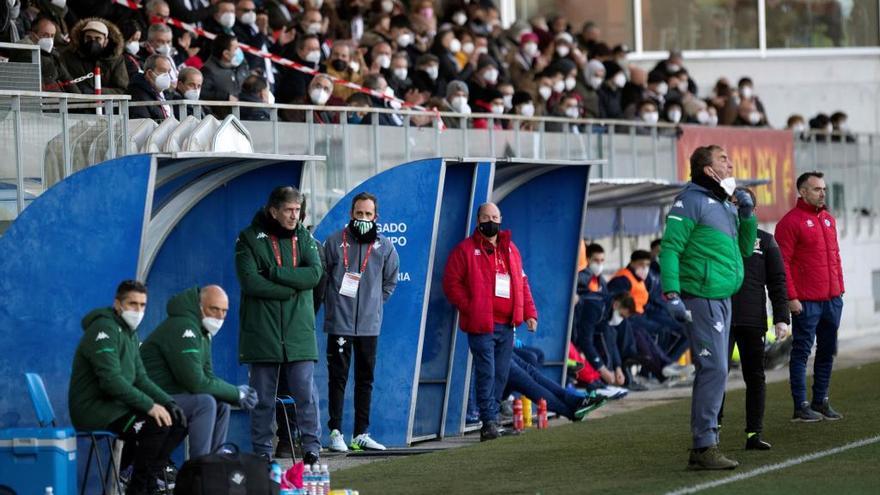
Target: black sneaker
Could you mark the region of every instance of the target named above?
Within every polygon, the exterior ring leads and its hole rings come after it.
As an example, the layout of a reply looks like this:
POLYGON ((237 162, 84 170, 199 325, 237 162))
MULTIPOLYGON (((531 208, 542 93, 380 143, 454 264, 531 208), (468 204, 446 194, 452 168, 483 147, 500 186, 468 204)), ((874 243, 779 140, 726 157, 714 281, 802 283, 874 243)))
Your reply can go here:
POLYGON ((772 445, 762 439, 760 434, 756 433, 748 437, 745 446, 745 450, 771 450, 772 445))
POLYGON ((513 436, 519 436, 522 432, 512 428, 501 427, 497 427, 498 436, 502 437, 513 436))
POLYGON ((480 442, 497 439, 500 435, 498 428, 495 422, 491 421, 486 421, 480 430, 480 442))
POLYGON ((305 452, 303 459, 304 465, 314 465, 319 463, 320 457, 318 452, 310 452, 305 452))
POLYGON ((804 401, 798 408, 795 409, 791 422, 799 422, 812 423, 821 421, 825 418, 823 415, 813 410, 810 406, 809 402, 804 401))
POLYGON ((834 410, 830 405, 828 398, 825 398, 821 404, 811 404, 810 407, 811 409, 822 416, 826 420, 834 421, 838 420, 843 419, 843 415, 834 410))

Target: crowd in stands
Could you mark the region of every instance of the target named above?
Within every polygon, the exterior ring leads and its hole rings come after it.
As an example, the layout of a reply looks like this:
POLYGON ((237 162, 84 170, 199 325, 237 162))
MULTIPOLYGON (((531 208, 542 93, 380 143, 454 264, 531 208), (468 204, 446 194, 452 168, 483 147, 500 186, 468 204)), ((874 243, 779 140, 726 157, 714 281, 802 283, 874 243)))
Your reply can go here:
MULTIPOLYGON (((710 92, 701 96, 680 52, 673 51, 649 71, 627 61, 628 46, 604 43, 600 26, 592 22, 573 27, 564 16, 536 16, 502 29, 497 5, 491 0, 167 0, 148 0, 139 11, 107 0, 15 0, 5 37, 41 46, 44 90, 95 93, 95 78, 77 79, 101 68, 103 94, 129 93, 135 101, 212 100, 400 109, 403 103, 462 114, 477 113, 637 120, 651 124, 659 122, 752 127, 768 127, 768 116, 750 78, 742 77, 735 85, 720 77, 710 92), (276 64, 241 49, 240 43, 284 57, 314 71, 364 86, 388 97, 380 98, 318 76, 276 64), (192 23, 217 36, 211 40, 164 22, 171 19, 192 23)), ((813 132, 845 131, 846 115, 839 111, 830 117, 820 114, 808 123, 813 132)), ((166 118, 173 113, 172 106, 132 107, 132 117, 166 118)), ((491 124, 497 128, 534 128, 534 122, 500 119, 491 124)), ((315 111, 313 117, 317 123, 338 123, 339 113, 315 111)), ((252 108, 242 112, 242 119, 268 120, 270 112, 252 108)), ((381 125, 403 125, 404 119, 392 112, 379 115, 381 125)), ((371 113, 357 112, 347 115, 351 123, 371 123, 371 113)), ((787 128, 806 130, 806 119, 793 114, 787 128)), ((282 120, 305 121, 304 111, 284 111, 282 120)), ((434 125, 431 117, 411 118, 411 126, 434 125)), ((481 129, 489 126, 489 119, 472 119, 468 125, 481 129)), ((444 123, 451 128, 461 127, 461 119, 447 118, 444 123)), ((216 107, 204 109, 222 117, 230 110, 216 107)), ((549 131, 563 130, 565 123, 548 126, 549 131)))

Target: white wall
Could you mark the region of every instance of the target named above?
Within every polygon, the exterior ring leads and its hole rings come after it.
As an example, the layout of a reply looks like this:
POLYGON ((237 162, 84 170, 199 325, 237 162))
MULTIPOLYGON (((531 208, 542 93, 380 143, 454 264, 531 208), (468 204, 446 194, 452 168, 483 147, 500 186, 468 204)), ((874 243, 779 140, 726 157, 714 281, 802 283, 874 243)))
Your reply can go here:
MULTIPOLYGON (((685 66, 698 84, 701 98, 707 96, 718 78, 724 76, 734 85, 741 76, 749 76, 754 82, 756 92, 764 103, 772 127, 783 128, 789 115, 798 112, 808 120, 817 113, 823 112, 829 115, 836 110, 847 112, 850 129, 855 132, 880 133, 880 55, 841 55, 831 54, 808 56, 770 56, 766 58, 737 58, 685 59, 685 66)), ((644 61, 637 64, 650 69, 656 61, 644 61)))

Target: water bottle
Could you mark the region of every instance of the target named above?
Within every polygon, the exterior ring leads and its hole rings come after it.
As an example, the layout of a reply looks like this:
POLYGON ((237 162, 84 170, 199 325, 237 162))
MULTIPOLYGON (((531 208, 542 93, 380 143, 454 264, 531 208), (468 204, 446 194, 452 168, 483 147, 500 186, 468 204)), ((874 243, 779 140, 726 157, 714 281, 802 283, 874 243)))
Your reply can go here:
POLYGON ((314 480, 313 474, 312 472, 311 465, 305 464, 302 477, 303 487, 306 491, 306 493, 310 493, 310 485, 314 480))
POLYGON ((270 465, 270 479, 275 483, 280 485, 282 476, 282 468, 277 462, 273 461, 270 465))
POLYGON ((513 427, 515 431, 523 431, 523 407, 521 399, 515 399, 513 407, 513 427))
POLYGON ((538 429, 545 429, 548 427, 547 410, 547 404, 545 399, 541 398, 538 405, 538 429))
POLYGON ((320 476, 321 490, 322 495, 327 495, 330 491, 330 476, 329 469, 327 464, 321 464, 320 476))
POLYGON ((522 396, 523 423, 524 428, 529 428, 533 426, 532 413, 532 404, 529 398, 522 396))

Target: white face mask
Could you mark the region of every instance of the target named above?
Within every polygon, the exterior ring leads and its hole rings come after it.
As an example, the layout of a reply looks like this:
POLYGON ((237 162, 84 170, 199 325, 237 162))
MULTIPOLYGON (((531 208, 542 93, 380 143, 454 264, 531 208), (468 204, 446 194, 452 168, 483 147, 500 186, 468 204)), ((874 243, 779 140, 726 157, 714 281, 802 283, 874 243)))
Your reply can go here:
POLYGON ((806 129, 805 125, 802 123, 798 123, 793 126, 793 131, 797 133, 803 133, 806 129))
POLYGON ((687 80, 683 80, 679 82, 677 87, 679 92, 683 94, 688 92, 688 82, 687 80))
POLYGON ((838 130, 842 132, 846 131, 848 130, 848 126, 846 122, 847 121, 843 121, 838 123, 838 130))
POLYGON ((141 312, 126 310, 122 312, 121 317, 132 330, 136 330, 142 320, 144 316, 144 312, 141 312))
POLYGON ((349 66, 350 70, 355 73, 359 72, 360 67, 359 63, 355 61, 350 61, 349 66))
POLYGON ((253 26, 256 22, 257 16, 255 12, 247 12, 242 15, 240 19, 242 23, 249 26, 253 26))
POLYGON ((501 105, 492 105, 491 108, 491 113, 496 114, 503 114, 504 112, 504 108, 503 104, 501 105))
POLYGON ((565 84, 564 80, 560 80, 555 82, 554 81, 553 90, 554 92, 559 93, 563 92, 565 89, 565 84))
POLYGON ((385 54, 381 54, 376 57, 377 64, 378 63, 380 67, 380 68, 385 69, 389 68, 391 63, 391 59, 390 55, 385 54))
POLYGON ((599 88, 603 82, 604 78, 599 76, 595 76, 590 78, 589 83, 590 87, 595 90, 599 88))
POLYGON ((191 90, 186 90, 183 95, 185 99, 190 100, 198 100, 200 96, 200 90, 196 89, 189 89, 191 90))
POLYGON ((608 323, 609 325, 614 327, 618 326, 622 322, 624 318, 620 315, 619 311, 615 309, 612 314, 610 319, 608 323))
POLYGON ((132 55, 136 55, 140 50, 140 43, 137 41, 131 41, 127 43, 126 42, 125 49, 128 53, 132 55))
POLYGON ((171 52, 173 47, 169 44, 162 44, 155 49, 155 52, 161 55, 168 56, 171 52))
POLYGON ((161 74, 157 75, 154 81, 154 85, 156 89, 160 92, 167 90, 171 85, 171 74, 168 72, 161 74))
POLYGON ((439 75, 439 66, 433 65, 429 66, 431 67, 424 68, 426 73, 432 81, 436 80, 439 75))
POLYGON ((753 90, 751 86, 743 86, 740 91, 740 93, 743 99, 749 99, 751 98, 753 94, 753 90))
POLYGON ((646 279, 649 273, 649 267, 640 267, 635 270, 635 275, 642 280, 646 279))
POLYGON ((671 63, 667 63, 666 66, 668 70, 669 73, 674 73, 680 70, 680 66, 677 64, 671 63))
POLYGON ((730 177, 723 179, 719 179, 716 173, 710 169, 711 175, 720 185, 727 195, 732 196, 736 188, 736 181, 734 177, 730 177))
POLYGON ((452 20, 456 25, 460 26, 464 25, 467 21, 467 15, 463 12, 459 11, 454 14, 453 13, 452 20))
MULTIPOLYGON (((395 110, 401 109, 402 104, 395 99, 387 100, 386 99, 388 106, 395 110)), ((387 97, 391 98, 395 98, 395 94, 393 89, 390 86, 385 88, 384 93, 387 97)))
POLYGON ((322 88, 313 88, 309 93, 310 98, 313 103, 317 105, 324 105, 329 99, 330 93, 326 91, 322 88))
POLYGON ((748 121, 749 119, 750 124, 755 125, 757 125, 761 120, 761 116, 760 112, 756 111, 753 111, 749 113, 748 121))
POLYGON ((66 7, 67 1, 65 0, 51 0, 51 4, 57 7, 62 9, 66 7))
POLYGON ((534 58, 538 54, 539 50, 538 45, 533 42, 529 42, 524 45, 523 49, 523 53, 529 57, 534 58))
POLYGON ((566 91, 570 91, 574 89, 576 85, 576 78, 571 76, 566 78, 564 82, 566 91))
POLYGON ((235 23, 235 13, 228 12, 221 15, 218 23, 222 26, 228 29, 233 27, 235 23))
POLYGON ((556 52, 559 57, 563 58, 567 56, 570 52, 570 47, 567 45, 557 45, 556 48, 556 52))
POLYGON ((209 317, 203 317, 201 321, 202 325, 208 332, 210 337, 212 338, 218 333, 222 326, 225 320, 209 317))
POLYGON ((642 114, 642 120, 647 123, 654 124, 658 122, 659 118, 659 113, 655 111, 656 112, 649 112, 642 114))
POLYGON ((321 23, 311 23, 306 26, 306 33, 309 34, 320 34, 323 27, 321 23))
POLYGON ((528 117, 532 117, 534 114, 535 109, 533 104, 531 103, 527 103, 520 106, 520 110, 519 113, 524 116, 528 117))
POLYGON ((389 0, 386 0, 381 2, 381 7, 383 12, 388 13, 389 13, 393 10, 394 6, 393 2, 389 0))
POLYGON ((275 103, 275 97, 273 93, 267 90, 266 91, 266 103, 270 105, 276 104, 275 103))
POLYGON ((412 44, 413 40, 412 34, 408 33, 404 33, 397 37, 397 43, 400 48, 405 48, 412 44))
POLYGON ((656 90, 657 94, 661 96, 665 96, 667 94, 668 90, 668 86, 666 82, 660 82, 657 86, 656 90))
POLYGON ((497 82, 498 74, 498 70, 494 68, 491 68, 483 72, 483 79, 488 83, 493 85, 497 82))
POLYGON ((592 261, 589 265, 589 269, 591 273, 595 276, 599 276, 603 273, 604 267, 604 265, 599 263, 593 262, 592 261))
POLYGON ((578 107, 567 107, 564 112, 567 117, 571 118, 575 118, 579 117, 579 111, 578 107))
POLYGON ((503 105, 506 110, 512 108, 512 101, 513 95, 511 94, 507 94, 509 95, 503 95, 502 97, 503 101, 503 105))
POLYGON ((320 10, 323 5, 324 1, 325 0, 311 0, 310 3, 313 8, 316 9, 320 10))
POLYGON ((475 45, 471 42, 466 42, 462 44, 462 50, 465 54, 470 55, 474 52, 475 48, 475 45))
POLYGON ((710 115, 709 115, 708 111, 704 110, 699 110, 696 115, 696 118, 699 123, 705 125, 709 120, 710 115))
POLYGON ((546 101, 547 100, 551 97, 553 89, 547 86, 543 85, 539 87, 538 92, 542 99, 546 101))
POLYGON ((408 73, 408 69, 406 68, 394 68, 393 71, 394 76, 401 81, 406 80, 408 73))
POLYGON ((716 115, 711 115, 710 113, 708 120, 708 125, 711 126, 716 126, 718 123, 718 116, 716 115))
POLYGON ((463 96, 454 96, 450 102, 450 106, 454 109, 453 110, 459 113, 470 113, 470 109, 467 102, 467 97, 463 96))
POLYGON ((622 72, 620 72, 614 76, 613 79, 614 84, 619 88, 623 88, 626 84, 626 75, 622 72))
POLYGON ((682 114, 681 110, 672 110, 668 112, 668 117, 671 123, 679 123, 681 119, 682 115, 682 114))
POLYGON ((829 123, 824 128, 824 132, 829 134, 833 132, 833 125, 829 123))
POLYGON ((453 53, 457 53, 461 50, 462 46, 461 42, 456 38, 453 38, 450 43, 449 46, 449 51, 453 53))
MULTIPOLYGON (((307 53, 305 57, 305 60, 310 63, 315 64, 319 62, 321 58, 321 53, 319 50, 315 50, 307 53)), ((390 63, 390 58, 389 60, 389 65, 390 63)))
POLYGON ((41 50, 47 53, 51 53, 54 46, 54 38, 38 38, 38 44, 41 50))

